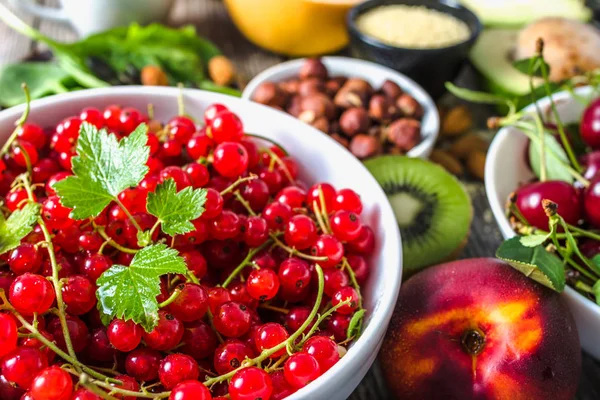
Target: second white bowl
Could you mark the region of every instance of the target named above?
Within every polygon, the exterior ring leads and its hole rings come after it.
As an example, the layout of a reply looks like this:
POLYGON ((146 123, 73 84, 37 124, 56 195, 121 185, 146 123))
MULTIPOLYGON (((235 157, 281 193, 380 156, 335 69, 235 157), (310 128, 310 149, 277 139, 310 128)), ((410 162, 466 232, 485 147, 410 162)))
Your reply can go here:
MULTIPOLYGON (((509 195, 521 185, 534 178, 525 156, 528 143, 527 137, 520 131, 514 128, 503 128, 496 135, 488 152, 485 170, 485 184, 487 196, 494 216, 504 238, 509 238, 516 235, 505 215, 505 204, 509 195)), ((600 361, 600 343, 598 339, 600 332, 600 307, 571 288, 567 286, 563 294, 575 319, 579 334, 582 348, 600 361)), ((579 121, 585 105, 574 99, 569 92, 562 92, 553 96, 561 119, 565 123, 579 121)), ((584 97, 592 94, 591 88, 585 87, 577 90, 577 94, 584 97)), ((547 97, 537 102, 542 110, 546 110, 550 102, 547 97)), ((528 112, 535 111, 533 104, 524 109, 528 112)))
MULTIPOLYGON (((331 56, 320 58, 327 68, 330 76, 356 77, 368 81, 374 88, 382 85, 384 81, 389 80, 396 83, 407 93, 413 97, 423 106, 424 114, 421 123, 422 141, 406 154, 411 157, 428 158, 434 146, 439 132, 440 124, 439 114, 436 106, 429 94, 417 83, 403 74, 389 68, 367 61, 352 58, 331 56)), ((306 59, 297 59, 279 64, 265 70, 252 79, 243 91, 242 98, 251 100, 257 88, 264 82, 279 82, 297 77, 302 66, 306 59)))

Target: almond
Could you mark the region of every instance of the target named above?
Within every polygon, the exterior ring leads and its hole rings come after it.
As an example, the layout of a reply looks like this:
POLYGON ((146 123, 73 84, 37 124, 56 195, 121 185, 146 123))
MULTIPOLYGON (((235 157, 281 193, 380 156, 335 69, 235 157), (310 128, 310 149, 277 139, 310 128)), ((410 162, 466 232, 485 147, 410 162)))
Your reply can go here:
POLYGON ((464 170, 462 165, 458 159, 448 152, 444 150, 434 149, 430 156, 430 160, 435 163, 440 165, 448 171, 453 174, 459 176, 463 174, 464 170))
POLYGON ((475 134, 470 133, 460 137, 454 142, 450 145, 449 152, 457 158, 462 160, 467 158, 469 154, 473 151, 487 151, 489 146, 488 142, 479 136, 475 134))
POLYGON ((456 136, 460 134, 465 132, 471 128, 473 124, 472 117, 470 112, 466 106, 461 105, 448 110, 442 122, 442 127, 441 134, 447 136, 456 136))
POLYGON ((486 157, 486 153, 483 151, 474 151, 469 154, 467 161, 467 167, 470 173, 475 177, 483 181, 484 176, 486 157))

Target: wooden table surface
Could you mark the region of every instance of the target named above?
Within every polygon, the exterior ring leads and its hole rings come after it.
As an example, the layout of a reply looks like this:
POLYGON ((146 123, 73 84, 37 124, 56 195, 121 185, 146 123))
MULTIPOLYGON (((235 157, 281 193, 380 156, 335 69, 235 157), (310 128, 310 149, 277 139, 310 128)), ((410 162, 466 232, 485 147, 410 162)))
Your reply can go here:
MULTIPOLYGON (((174 26, 189 24, 195 25, 199 34, 215 42, 227 56, 231 58, 244 78, 249 79, 263 70, 286 59, 261 49, 246 40, 233 24, 221 0, 176 0, 169 21, 174 26)), ((464 258, 493 256, 496 249, 502 239, 489 208, 482 183, 464 182, 472 198, 475 218, 472 227, 469 241, 463 253, 464 258)), ((17 61, 37 51, 45 51, 43 47, 23 36, 16 33, 0 21, 0 65, 17 61)), ((591 400, 600 399, 600 365, 583 352, 583 371, 576 399, 581 400, 591 400)), ((376 363, 361 384, 350 398, 352 400, 368 400, 385 399, 390 398, 379 372, 379 367, 376 363)), ((74 32, 65 25, 33 17, 16 10, 17 15, 43 33, 59 41, 71 41, 77 38, 74 32)), ((55 5, 57 0, 46 0, 46 4, 55 5)), ((480 118, 486 113, 486 109, 481 109, 480 118)), ((8 0, 0 0, 0 3, 7 4, 8 0)))

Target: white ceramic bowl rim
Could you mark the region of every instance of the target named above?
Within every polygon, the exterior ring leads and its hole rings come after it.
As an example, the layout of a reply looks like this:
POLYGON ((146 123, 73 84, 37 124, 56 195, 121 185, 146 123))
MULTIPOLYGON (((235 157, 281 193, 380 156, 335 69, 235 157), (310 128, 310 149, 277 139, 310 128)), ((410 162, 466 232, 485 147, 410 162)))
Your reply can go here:
MULTIPOLYGON (((355 364, 353 358, 369 358, 378 346, 382 336, 382 329, 386 327, 395 307, 400 288, 402 271, 400 234, 397 228, 386 231, 386 243, 385 252, 390 252, 390 259, 397 260, 397 265, 386 266, 386 274, 391 280, 385 284, 389 290, 372 295, 375 299, 374 308, 360 338, 356 341, 340 361, 318 379, 288 398, 292 400, 320 398, 318 394, 328 386, 343 385, 343 369, 355 364)), ((255 109, 262 112, 266 110, 270 113, 275 113, 286 119, 285 125, 301 124, 306 133, 307 140, 319 137, 331 141, 339 150, 348 154, 348 162, 354 162, 368 175, 366 179, 372 179, 377 197, 381 198, 379 223, 389 227, 395 224, 394 214, 385 194, 365 167, 344 148, 333 139, 287 114, 256 103, 226 95, 191 89, 183 89, 184 103, 187 98, 194 98, 195 93, 199 98, 210 97, 210 101, 226 104, 231 107, 255 109)), ((175 100, 180 93, 179 88, 133 86, 116 87, 84 90, 52 96, 30 102, 33 117, 37 109, 49 107, 58 103, 66 103, 74 114, 86 106, 86 101, 98 100, 106 96, 110 97, 121 96, 125 104, 127 96, 142 97, 150 104, 153 98, 168 97, 175 100)), ((7 121, 17 121, 26 106, 21 105, 0 111, 0 125, 7 121)), ((64 118, 66 115, 57 115, 56 119, 64 118)))
MULTIPOLYGON (((406 92, 412 96, 423 106, 424 114, 421 122, 422 132, 422 141, 406 154, 412 157, 427 157, 431 151, 437 139, 440 127, 440 120, 436 105, 427 92, 415 81, 403 74, 392 69, 369 61, 347 57, 335 56, 328 56, 320 58, 332 75, 344 75, 335 71, 341 68, 353 71, 354 76, 371 82, 383 75, 396 83, 406 92), (365 74, 363 70, 376 71, 378 76, 370 76, 365 74)), ((275 82, 295 77, 307 58, 302 58, 281 63, 268 68, 257 75, 249 82, 242 94, 242 98, 250 100, 257 87, 264 82, 275 82)))
MULTIPOLYGON (((505 216, 504 203, 497 201, 499 197, 496 183, 493 178, 496 165, 495 161, 500 150, 502 144, 512 132, 510 127, 503 127, 496 135, 490 146, 485 167, 485 184, 488 201, 498 225, 504 238, 509 238, 517 235, 512 228, 509 221, 505 216)), ((568 285, 565 288, 565 293, 569 296, 574 298, 585 308, 600 318, 600 306, 580 294, 568 285)), ((554 102, 558 102, 572 98, 572 93, 569 91, 563 91, 552 95, 554 102)), ((575 89, 575 93, 580 96, 589 96, 592 92, 593 88, 586 86, 575 89)), ((537 105, 544 111, 550 104, 550 99, 546 97, 537 101, 537 105)), ((535 112, 535 104, 531 104, 523 109, 526 112, 535 112)))

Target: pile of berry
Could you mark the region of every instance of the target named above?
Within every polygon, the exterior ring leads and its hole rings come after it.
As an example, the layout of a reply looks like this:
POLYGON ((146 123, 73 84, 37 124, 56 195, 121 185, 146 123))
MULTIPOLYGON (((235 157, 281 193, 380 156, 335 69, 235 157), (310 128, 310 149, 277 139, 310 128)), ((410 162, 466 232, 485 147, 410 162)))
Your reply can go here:
MULTIPOLYGON (((164 125, 136 109, 111 106, 102 111, 91 107, 47 130, 35 124, 22 122, 2 150, 0 192, 5 201, 0 229, 0 247, 3 251, 0 269, 0 368, 0 398, 4 400, 187 399, 275 400, 285 398, 325 373, 345 354, 345 347, 360 334, 363 313, 360 287, 369 275, 366 257, 374 250, 374 232, 360 221, 361 199, 354 191, 323 183, 308 187, 297 179, 298 163, 273 142, 261 150, 253 138, 245 134, 241 120, 224 106, 216 103, 206 110, 202 128, 185 116, 176 116, 164 125), (139 184, 124 189, 105 207, 82 195, 83 189, 69 180, 88 171, 102 171, 103 165, 77 141, 86 129, 106 129, 105 147, 115 138, 121 140, 116 151, 135 144, 124 144, 143 123, 148 127, 147 140, 137 151, 148 155, 139 184), (118 282, 109 280, 129 269, 133 271, 127 279, 152 279, 149 273, 156 274, 158 296, 148 296, 153 286, 140 285, 132 293, 139 298, 140 315, 129 315, 129 302, 117 313, 109 304, 120 295, 118 282), (165 194, 164 210, 151 211, 149 195, 167 189, 169 181, 176 187, 170 197, 165 194), (157 266, 166 259, 185 265, 185 272, 163 274, 157 266), (185 201, 193 201, 200 217, 178 220, 188 208, 185 201), (181 213, 168 208, 181 195, 181 213), (151 248, 164 259, 142 258, 151 248), (89 206, 91 216, 79 219, 89 206), (64 205, 79 202, 72 210, 64 205), (168 234, 169 229, 187 233, 168 234)), ((115 181, 128 173, 135 156, 122 169, 87 175, 115 181)), ((88 192, 109 193, 114 184, 95 185, 88 192)))

